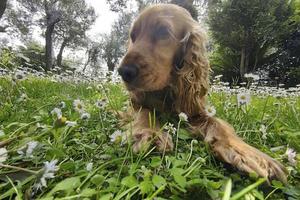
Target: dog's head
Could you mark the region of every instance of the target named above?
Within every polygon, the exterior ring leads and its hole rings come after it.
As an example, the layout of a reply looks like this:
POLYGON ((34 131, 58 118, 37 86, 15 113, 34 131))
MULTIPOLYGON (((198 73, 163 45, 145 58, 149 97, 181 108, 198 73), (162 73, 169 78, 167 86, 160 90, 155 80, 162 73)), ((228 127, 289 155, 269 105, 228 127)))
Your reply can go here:
POLYGON ((183 99, 187 100, 183 93, 190 95, 197 95, 204 96, 208 88, 208 73, 209 69, 204 42, 204 34, 199 25, 184 8, 171 4, 159 4, 147 8, 139 15, 133 24, 130 33, 130 39, 128 49, 120 65, 118 71, 125 83, 128 90, 133 91, 142 91, 146 92, 160 90, 168 86, 173 87, 178 95, 181 95, 183 99))

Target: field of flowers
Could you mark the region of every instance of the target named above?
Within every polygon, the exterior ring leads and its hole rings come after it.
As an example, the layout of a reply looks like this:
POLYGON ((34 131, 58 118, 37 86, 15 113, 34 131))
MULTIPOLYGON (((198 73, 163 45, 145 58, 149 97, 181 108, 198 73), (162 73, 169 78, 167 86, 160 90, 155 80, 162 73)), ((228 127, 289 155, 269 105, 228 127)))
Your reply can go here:
POLYGON ((185 127, 186 122, 163 115, 160 120, 164 122, 164 129, 172 134, 174 143, 178 148, 170 153, 159 153, 154 147, 136 155, 132 152, 130 140, 126 136, 126 131, 130 130, 130 126, 125 126, 124 119, 119 118, 119 113, 128 109, 129 104, 127 92, 114 76, 102 78, 92 78, 70 72, 59 75, 48 75, 30 70, 9 72, 0 68, 0 199, 99 199, 103 200, 116 199, 154 199, 158 200, 169 199, 227 199, 267 199, 271 200, 284 199, 295 200, 300 199, 300 116, 300 87, 286 89, 263 86, 254 76, 248 75, 248 82, 242 87, 229 88, 227 83, 220 82, 218 76, 214 79, 209 98, 207 112, 227 121, 233 125, 238 135, 250 144, 283 163, 289 171, 288 186, 274 180, 270 185, 254 174, 243 174, 214 158, 208 146, 202 141, 191 137, 185 127))

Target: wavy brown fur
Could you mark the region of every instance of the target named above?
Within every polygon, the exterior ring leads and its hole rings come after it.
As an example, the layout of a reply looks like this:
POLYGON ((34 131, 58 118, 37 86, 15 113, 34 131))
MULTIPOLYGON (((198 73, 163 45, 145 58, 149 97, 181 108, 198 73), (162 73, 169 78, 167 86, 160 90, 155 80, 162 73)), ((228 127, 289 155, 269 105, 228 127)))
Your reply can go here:
POLYGON ((177 76, 174 82, 173 89, 176 95, 175 108, 178 113, 183 112, 190 116, 198 115, 200 110, 204 111, 205 98, 203 97, 207 94, 209 87, 209 72, 210 68, 206 54, 205 41, 205 34, 201 31, 200 27, 194 25, 195 29, 190 32, 189 40, 187 46, 187 50, 186 54, 184 58, 184 64, 182 68, 176 72, 177 76))
POLYGON ((225 162, 229 163, 238 169, 249 173, 254 172, 261 176, 270 179, 276 179, 286 182, 286 170, 279 162, 242 141, 235 133, 233 128, 229 124, 222 120, 217 118, 208 116, 205 111, 205 97, 209 88, 209 83, 208 79, 210 70, 205 47, 205 35, 197 22, 193 20, 187 11, 180 7, 169 4, 161 4, 152 6, 144 10, 138 17, 133 24, 130 35, 129 47, 125 55, 119 68, 119 72, 123 79, 126 86, 129 91, 134 111, 134 120, 132 124, 132 129, 133 151, 136 152, 146 149, 153 141, 159 151, 171 151, 173 148, 172 138, 166 133, 160 131, 160 125, 158 120, 149 124, 149 116, 153 116, 153 111, 168 112, 177 114, 183 112, 187 114, 190 123, 191 133, 201 136, 210 146, 212 151, 217 157, 225 162))

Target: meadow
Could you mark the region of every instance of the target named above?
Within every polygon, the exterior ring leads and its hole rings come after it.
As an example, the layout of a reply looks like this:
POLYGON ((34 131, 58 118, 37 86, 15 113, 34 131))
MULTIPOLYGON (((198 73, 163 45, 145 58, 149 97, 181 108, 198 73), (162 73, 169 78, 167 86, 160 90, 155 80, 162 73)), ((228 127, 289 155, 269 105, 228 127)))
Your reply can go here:
POLYGON ((229 88, 227 84, 219 81, 218 77, 214 80, 208 99, 210 105, 208 112, 231 123, 240 137, 250 144, 271 156, 285 165, 289 173, 287 186, 275 180, 268 185, 265 179, 260 178, 255 174, 244 174, 216 159, 211 153, 209 148, 204 142, 189 135, 185 122, 166 115, 161 116, 164 131, 168 131, 172 136, 177 149, 169 153, 159 153, 154 146, 138 154, 132 153, 131 142, 126 133, 130 132, 130 126, 125 126, 124 120, 119 117, 119 112, 126 112, 130 104, 126 90, 113 76, 100 79, 84 77, 78 78, 71 74, 47 76, 40 74, 18 72, 13 74, 8 73, 0 75, 0 199, 66 199, 99 199, 103 200, 116 199, 153 199, 157 200, 170 199, 220 199, 225 200, 248 199, 271 200, 284 199, 295 200, 300 199, 300 123, 300 86, 288 89, 264 86, 251 80, 242 87, 229 88))

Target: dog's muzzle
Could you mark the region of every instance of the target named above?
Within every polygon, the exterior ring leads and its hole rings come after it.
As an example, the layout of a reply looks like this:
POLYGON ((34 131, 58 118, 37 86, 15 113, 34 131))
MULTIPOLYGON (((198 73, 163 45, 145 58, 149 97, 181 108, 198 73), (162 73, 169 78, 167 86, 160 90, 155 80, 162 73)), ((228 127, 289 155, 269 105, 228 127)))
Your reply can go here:
POLYGON ((119 68, 118 71, 119 74, 126 83, 129 83, 135 80, 138 75, 138 69, 136 65, 135 64, 132 64, 128 65, 124 65, 119 68))

